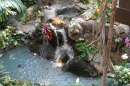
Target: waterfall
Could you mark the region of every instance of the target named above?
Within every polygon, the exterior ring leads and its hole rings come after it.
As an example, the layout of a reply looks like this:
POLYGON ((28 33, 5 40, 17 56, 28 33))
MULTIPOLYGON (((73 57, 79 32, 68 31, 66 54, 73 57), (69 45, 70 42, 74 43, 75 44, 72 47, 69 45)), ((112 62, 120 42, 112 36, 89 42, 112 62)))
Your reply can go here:
MULTIPOLYGON (((66 32, 64 28, 56 29, 56 26, 55 28, 52 24, 51 26, 52 28, 56 34, 57 38, 57 40, 58 42, 56 43, 59 43, 58 38, 57 34, 58 32, 62 34, 63 38, 63 42, 64 42, 62 46, 58 46, 60 45, 58 44, 57 48, 55 52, 55 57, 58 64, 58 60, 56 59, 60 59, 58 58, 63 59, 67 54, 69 56, 69 60, 65 63, 70 63, 68 62, 74 58, 74 52, 71 46, 67 43, 68 41, 66 34, 66 32)), ((60 62, 61 62, 61 61, 60 60, 60 62)))

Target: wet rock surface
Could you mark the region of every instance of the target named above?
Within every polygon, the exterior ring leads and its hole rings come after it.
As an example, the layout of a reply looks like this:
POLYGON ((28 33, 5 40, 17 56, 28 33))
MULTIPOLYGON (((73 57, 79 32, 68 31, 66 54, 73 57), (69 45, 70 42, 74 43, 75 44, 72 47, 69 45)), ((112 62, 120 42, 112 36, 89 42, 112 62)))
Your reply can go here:
POLYGON ((94 67, 94 66, 90 64, 91 63, 87 61, 83 58, 84 59, 79 59, 81 58, 77 56, 73 58, 69 63, 70 64, 64 65, 63 70, 72 72, 73 73, 80 76, 91 77, 89 76, 94 77, 98 75, 97 71, 94 67))

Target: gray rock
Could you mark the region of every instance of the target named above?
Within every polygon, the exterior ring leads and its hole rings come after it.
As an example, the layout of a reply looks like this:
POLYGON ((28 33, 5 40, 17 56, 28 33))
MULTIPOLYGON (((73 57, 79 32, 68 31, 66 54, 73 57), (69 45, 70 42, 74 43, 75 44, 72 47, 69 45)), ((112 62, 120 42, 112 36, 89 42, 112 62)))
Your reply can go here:
POLYGON ((1 83, 0 86, 3 86, 1 83))
POLYGON ((119 35, 124 34, 128 34, 130 31, 130 30, 129 26, 123 24, 119 24, 121 25, 117 26, 117 28, 115 28, 115 33, 119 35))
POLYGON ((70 19, 78 15, 79 15, 79 13, 77 9, 75 9, 75 7, 71 5, 67 5, 69 6, 60 7, 62 8, 57 8, 56 11, 57 16, 64 18, 62 19, 67 19, 65 18, 70 19))

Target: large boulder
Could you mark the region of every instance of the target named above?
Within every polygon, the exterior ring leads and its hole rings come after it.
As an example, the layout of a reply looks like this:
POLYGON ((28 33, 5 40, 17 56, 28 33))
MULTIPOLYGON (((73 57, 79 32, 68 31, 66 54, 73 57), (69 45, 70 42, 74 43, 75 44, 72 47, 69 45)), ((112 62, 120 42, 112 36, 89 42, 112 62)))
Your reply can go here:
POLYGON ((77 56, 73 58, 69 63, 70 64, 66 64, 63 66, 63 70, 72 72, 73 73, 77 75, 89 77, 90 76, 94 77, 98 75, 97 71, 94 67, 94 66, 90 64, 90 62, 85 60, 84 58, 82 59, 81 59, 77 56))

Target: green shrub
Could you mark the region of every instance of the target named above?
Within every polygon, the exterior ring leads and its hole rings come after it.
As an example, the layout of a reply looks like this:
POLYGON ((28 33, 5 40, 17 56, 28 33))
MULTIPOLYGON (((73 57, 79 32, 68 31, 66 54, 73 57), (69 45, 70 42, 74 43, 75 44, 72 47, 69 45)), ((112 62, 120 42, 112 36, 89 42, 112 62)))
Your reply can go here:
POLYGON ((33 5, 37 3, 39 1, 37 0, 21 0, 25 6, 26 5, 28 7, 33 5))
POLYGON ((23 35, 19 35, 17 30, 13 27, 12 26, 8 26, 7 29, 3 30, 4 31, 0 30, 0 48, 2 49, 7 48, 11 46, 16 46, 19 45, 17 44, 22 42, 25 41, 25 37, 23 35))
POLYGON ((26 10, 26 8, 21 1, 22 0, 0 0, 0 27, 1 27, 5 26, 7 21, 8 21, 8 18, 9 14, 15 15, 17 12, 22 12, 23 14, 26 10), (4 21, 4 25, 3 23, 4 21), (16 10, 17 10, 17 11, 16 12, 16 10))
MULTIPOLYGON (((130 69, 126 67, 120 66, 116 66, 114 67, 117 74, 117 76, 116 77, 119 83, 130 83, 130 69)), ((127 64, 127 66, 128 66, 128 65, 127 64)))
POLYGON ((94 45, 89 42, 80 42, 76 44, 77 49, 81 52, 83 53, 80 55, 80 58, 82 58, 86 56, 86 54, 90 53, 94 55, 98 52, 98 48, 94 45))

